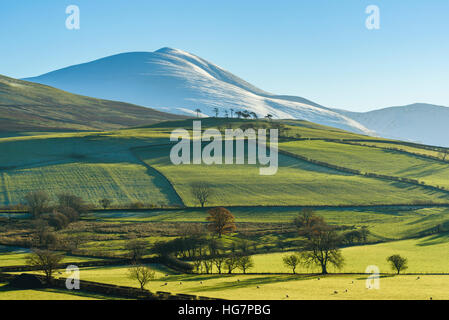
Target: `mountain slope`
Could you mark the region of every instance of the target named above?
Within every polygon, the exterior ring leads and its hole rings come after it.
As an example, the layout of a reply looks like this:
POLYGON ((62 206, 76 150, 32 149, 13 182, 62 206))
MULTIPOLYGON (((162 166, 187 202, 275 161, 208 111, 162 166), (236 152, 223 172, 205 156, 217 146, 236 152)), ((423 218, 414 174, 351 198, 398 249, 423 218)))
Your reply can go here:
POLYGON ((449 146, 449 108, 446 107, 420 103, 404 106, 394 107, 382 109, 364 113, 360 113, 344 111, 337 111, 357 121, 367 127, 373 130, 378 134, 384 137, 419 142, 425 144, 444 146, 449 146))
POLYGON ((61 89, 79 94, 101 98, 128 102, 174 113, 194 115, 197 108, 201 109, 202 113, 206 115, 213 115, 215 107, 219 108, 223 115, 224 110, 246 110, 254 112, 259 116, 270 114, 277 118, 295 119, 302 119, 321 124, 370 135, 372 132, 357 122, 339 113, 298 97, 286 97, 272 95, 259 89, 230 73, 196 56, 180 50, 168 48, 164 48, 154 52, 136 52, 119 54, 83 64, 68 67, 26 80, 53 86, 61 89))
POLYGON ((47 86, 0 76, 0 131, 68 130, 108 130, 154 123, 158 121, 178 119, 182 117, 130 104, 91 98, 73 94, 47 86))

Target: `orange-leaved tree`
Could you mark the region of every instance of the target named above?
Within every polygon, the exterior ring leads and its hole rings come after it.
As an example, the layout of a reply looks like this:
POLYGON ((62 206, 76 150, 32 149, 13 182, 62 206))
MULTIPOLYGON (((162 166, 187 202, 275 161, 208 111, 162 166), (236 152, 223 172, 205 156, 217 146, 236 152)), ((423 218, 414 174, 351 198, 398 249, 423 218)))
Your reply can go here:
POLYGON ((206 219, 210 222, 209 227, 210 230, 215 233, 221 238, 223 234, 235 232, 236 228, 235 222, 235 218, 230 211, 225 208, 221 207, 216 207, 218 208, 213 208, 207 211, 209 215, 206 219))

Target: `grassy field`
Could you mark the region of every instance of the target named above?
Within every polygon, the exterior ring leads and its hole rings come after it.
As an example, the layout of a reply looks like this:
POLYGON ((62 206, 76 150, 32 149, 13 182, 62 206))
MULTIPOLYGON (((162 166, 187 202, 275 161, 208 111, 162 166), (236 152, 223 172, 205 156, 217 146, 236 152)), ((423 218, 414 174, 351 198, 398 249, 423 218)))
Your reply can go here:
MULTIPOLYGON (((344 267, 340 270, 333 268, 329 268, 329 272, 358 273, 364 273, 368 265, 377 265, 382 273, 388 273, 392 272, 390 265, 386 261, 387 257, 394 254, 399 254, 407 258, 409 267, 405 272, 414 273, 449 273, 449 242, 448 235, 436 235, 417 239, 403 240, 370 245, 357 246, 345 248, 341 251, 346 261, 344 267)), ((250 272, 262 273, 291 272, 291 269, 285 267, 282 262, 282 257, 291 253, 269 253, 269 254, 254 255, 255 268, 250 272)), ((315 268, 299 267, 296 272, 319 272, 320 269, 315 268)))
POLYGON ((348 168, 355 169, 365 172, 369 172, 399 177, 411 178, 426 182, 426 184, 437 186, 441 186, 449 189, 449 165, 441 162, 429 159, 425 159, 401 153, 394 151, 368 147, 321 141, 295 141, 295 142, 280 143, 280 149, 299 154, 313 159, 348 168))
POLYGON ((97 204, 100 199, 111 198, 118 204, 123 204, 144 201, 148 204, 160 205, 179 204, 176 196, 164 178, 155 172, 151 172, 144 166, 134 163, 98 163, 76 162, 51 165, 25 169, 13 170, 1 173, 0 198, 0 205, 7 205, 13 203, 20 203, 26 194, 35 190, 43 190, 52 195, 66 192, 76 194, 84 199, 89 199, 90 203, 97 204))
MULTIPOLYGON (((191 294, 225 299, 280 300, 288 299, 293 300, 316 299, 320 300, 335 299, 359 299, 363 300, 380 299, 430 299, 449 299, 447 288, 449 281, 449 276, 421 276, 419 281, 416 276, 390 276, 380 278, 380 290, 366 290, 366 275, 332 275, 326 276, 280 275, 183 275, 167 274, 156 267, 157 279, 149 283, 147 289, 154 291, 166 291, 176 293, 191 294)), ((80 277, 85 280, 99 281, 107 283, 138 287, 136 282, 128 278, 128 267, 109 267, 107 268, 92 268, 82 269, 80 277)))
MULTIPOLYGON (((315 209, 316 213, 324 218, 329 223, 334 225, 355 226, 368 226, 372 234, 381 239, 390 240, 416 236, 433 228, 440 224, 445 226, 449 218, 449 208, 403 207, 383 207, 361 208, 337 208, 315 209)), ((162 222, 204 222, 207 215, 207 209, 198 209, 140 211, 98 212, 90 214, 86 219, 117 223, 162 222)), ((237 207, 229 208, 238 223, 281 223, 290 224, 302 209, 301 207, 237 207)))
POLYGON ((0 300, 95 300, 112 299, 109 297, 99 295, 80 292, 54 289, 44 289, 22 290, 12 289, 7 286, 7 284, 0 284, 0 300))
MULTIPOLYGON (((96 204, 99 199, 105 197, 113 199, 116 205, 124 205, 136 201, 156 205, 180 205, 180 200, 164 177, 169 179, 187 206, 198 206, 190 192, 189 184, 194 181, 207 181, 215 190, 209 205, 333 205, 382 204, 424 202, 448 202, 448 194, 405 184, 358 176, 312 164, 280 154, 278 173, 274 176, 260 176, 257 165, 173 166, 169 160, 170 146, 156 146, 168 142, 171 130, 179 127, 189 128, 191 121, 183 120, 164 123, 146 127, 107 132, 57 133, 27 134, 0 138, 0 206, 20 203, 27 192, 42 189, 46 190, 53 194, 70 190, 96 204), (148 165, 160 171, 165 177, 161 176, 148 165), (137 147, 149 147, 144 149, 132 149, 137 147), (136 155, 146 162, 141 162, 136 155)), ((418 179, 434 185, 449 186, 446 177, 449 173, 448 166, 443 163, 380 149, 319 141, 280 142, 280 148, 319 160, 360 170, 418 179)), ((305 122, 285 121, 281 130, 283 135, 290 137, 333 139, 370 139, 363 136, 305 122)), ((203 119, 203 128, 230 125, 234 127, 251 123, 257 126, 268 126, 266 121, 233 120, 229 123, 224 119, 203 119)))
MULTIPOLYGON (((200 209, 190 190, 191 182, 207 182, 214 192, 206 206, 227 206, 237 219, 238 233, 224 237, 225 244, 247 237, 262 254, 254 255, 255 267, 250 272, 286 273, 291 271, 282 265, 282 258, 288 252, 280 252, 281 242, 289 249, 297 248, 298 235, 290 223, 304 206, 317 206, 316 212, 329 223, 350 231, 366 225, 371 233, 369 241, 389 241, 383 243, 343 248, 346 263, 341 272, 363 273, 368 265, 377 265, 382 272, 391 272, 385 257, 397 253, 409 258, 409 273, 449 273, 449 236, 444 233, 424 237, 439 228, 449 230, 449 207, 416 206, 420 203, 449 203, 448 193, 414 185, 354 175, 280 154, 278 174, 271 176, 260 176, 258 165, 197 165, 173 166, 170 160, 169 134, 175 128, 189 128, 192 120, 168 122, 144 127, 107 132, 33 133, 0 136, 0 206, 20 203, 27 192, 45 189, 53 198, 60 192, 70 192, 96 205, 101 198, 110 198, 117 207, 128 206, 135 201, 154 206, 188 206, 178 210, 133 211, 128 209, 113 211, 95 211, 56 234, 62 238, 73 235, 85 237, 79 248, 83 252, 124 256, 126 242, 135 236, 144 239, 149 246, 156 241, 174 239, 188 223, 204 223, 208 209, 200 209), (403 207, 383 206, 390 204, 411 204, 403 207), (327 208, 323 206, 347 206, 343 208, 327 208)), ((381 278, 381 290, 366 290, 365 285, 366 276, 351 275, 326 277, 282 275, 178 275, 159 265, 152 265, 159 278, 148 286, 149 290, 194 294, 220 298, 255 299, 316 299, 408 299, 449 298, 446 288, 449 283, 449 276, 405 276, 381 278)), ((449 187, 449 166, 442 162, 390 150, 318 140, 296 141, 291 139, 371 139, 367 137, 301 121, 282 121, 280 149, 339 166, 375 173, 417 179, 431 185, 449 187)), ((85 268, 81 269, 81 279, 120 285, 138 286, 127 276, 128 266, 85 268)), ((70 295, 66 292, 46 290, 13 291, 1 286, 0 299, 40 299, 105 298, 100 296, 70 295)), ((3 236, 23 240, 30 220, 1 218, 12 228, 2 227, 3 236)), ((246 125, 271 126, 279 122, 214 119, 203 120, 203 128, 246 125)), ((27 252, 0 252, 0 266, 23 265, 27 252)), ((397 146, 386 141, 363 142, 375 146, 397 146)), ((76 263, 87 259, 68 256, 64 261, 76 263)), ((317 269, 301 267, 297 272, 317 272, 317 269)), ((417 153, 424 149, 410 147, 405 151, 417 153)), ((329 268, 330 272, 340 271, 329 268)))
MULTIPOLYGON (((22 252, 0 252, 0 267, 13 266, 19 266, 26 265, 26 258, 29 254, 30 253, 22 252)), ((94 259, 82 257, 67 256, 61 261, 64 263, 72 263, 83 262, 87 261, 98 260, 99 259, 94 259)))
POLYGON ((279 168, 277 174, 272 176, 261 176, 257 165, 185 165, 173 166, 169 158, 170 146, 159 146, 140 151, 139 155, 146 163, 155 168, 167 177, 172 183, 186 205, 191 206, 198 206, 190 191, 190 183, 200 181, 207 181, 213 190, 213 194, 208 205, 312 205, 326 204, 331 205, 339 205, 412 203, 416 198, 425 201, 440 201, 447 198, 446 194, 428 190, 416 186, 353 175, 313 164, 283 155, 279 155, 279 168))

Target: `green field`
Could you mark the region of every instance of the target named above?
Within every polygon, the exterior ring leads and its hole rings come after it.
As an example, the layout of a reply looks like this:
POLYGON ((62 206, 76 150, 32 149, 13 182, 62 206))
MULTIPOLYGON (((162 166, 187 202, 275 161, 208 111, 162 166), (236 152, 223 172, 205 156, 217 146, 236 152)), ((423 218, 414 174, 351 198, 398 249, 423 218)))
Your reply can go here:
MULTIPOLYGON (((359 170, 363 172, 369 172, 399 177, 411 178, 426 182, 429 185, 445 187, 449 189, 449 164, 429 159, 425 159, 410 155, 399 153, 395 151, 368 147, 321 141, 294 141, 280 144, 280 149, 308 157, 312 159, 322 161, 344 167, 359 170)), ((448 199, 449 195, 442 197, 448 199)))
MULTIPOLYGON (((446 226, 449 216, 449 207, 435 208, 412 207, 338 208, 315 208, 316 213, 324 218, 329 223, 334 225, 355 226, 368 226, 372 234, 379 239, 392 240, 417 236, 439 225, 446 226)), ((130 223, 163 222, 171 223, 176 222, 204 222, 207 215, 207 209, 196 209, 139 211, 98 212, 90 214, 86 219, 115 223, 130 223)), ((290 224, 302 209, 301 207, 236 207, 229 209, 239 223, 279 223, 290 224)))
MULTIPOLYGON (((335 299, 359 299, 363 300, 382 299, 430 299, 449 299, 447 288, 449 281, 449 275, 432 275, 420 276, 419 281, 416 276, 393 276, 381 277, 379 290, 366 288, 366 275, 330 275, 326 276, 302 275, 202 275, 176 275, 157 272, 157 280, 150 282, 147 288, 152 291, 163 291, 177 293, 191 294, 225 299, 280 300, 288 299, 293 300, 316 299, 320 300, 335 299)), ((81 278, 86 280, 99 281, 107 283, 138 287, 138 284, 127 277, 128 267, 112 267, 81 270, 81 278)))
MULTIPOLYGON (((449 274, 449 243, 448 235, 436 235, 417 239, 405 240, 344 248, 342 252, 346 262, 343 268, 339 270, 334 268, 330 268, 329 272, 358 273, 364 273, 368 265, 375 265, 379 267, 381 273, 389 273, 393 272, 389 264, 387 263, 386 258, 394 254, 398 254, 407 257, 409 268, 404 272, 413 273, 445 273, 449 274)), ((282 257, 292 253, 284 252, 254 255, 255 267, 251 272, 264 273, 278 273, 291 272, 291 269, 285 267, 282 262, 282 257)), ((315 268, 301 267, 297 269, 298 273, 320 272, 320 269, 315 268)))
POLYGON ((110 299, 112 298, 99 295, 91 294, 80 292, 63 290, 53 289, 44 289, 22 290, 12 289, 7 286, 7 284, 0 284, 0 300, 97 300, 110 299))
MULTIPOLYGON (((272 274, 232 275, 189 275, 177 274, 160 265, 151 265, 157 272, 158 279, 147 286, 150 290, 192 294, 221 298, 252 299, 317 299, 449 299, 446 288, 449 283, 449 275, 423 275, 420 280, 411 275, 381 278, 381 290, 367 290, 365 286, 366 275, 331 275, 323 277, 287 274, 291 271, 282 264, 282 257, 298 247, 298 236, 291 223, 304 206, 316 207, 316 213, 332 225, 341 227, 342 232, 368 226, 370 233, 368 241, 375 244, 346 247, 342 249, 347 264, 340 270, 329 268, 329 272, 363 273, 368 265, 377 265, 383 274, 391 272, 385 258, 393 253, 408 257, 410 273, 449 273, 449 240, 446 233, 449 229, 449 207, 434 204, 449 204, 449 192, 406 183, 366 177, 316 164, 279 153, 279 169, 275 176, 260 176, 258 165, 173 165, 170 161, 170 132, 176 128, 191 128, 191 120, 179 120, 144 127, 105 132, 37 133, 5 134, 0 137, 0 207, 20 203, 29 191, 46 190, 53 199, 61 192, 73 193, 99 208, 98 200, 105 198, 113 200, 112 210, 95 210, 67 228, 56 233, 61 239, 72 234, 86 238, 79 248, 80 257, 70 256, 63 261, 75 263, 91 259, 80 256, 89 254, 124 257, 126 243, 135 236, 145 240, 149 247, 155 242, 175 239, 187 224, 205 224, 208 208, 201 209, 191 192, 191 182, 207 182, 213 193, 205 206, 226 206, 236 218, 238 232, 223 237, 226 246, 246 238, 256 246, 255 267, 248 272, 272 274), (134 210, 131 205, 137 202, 159 209, 134 210)), ((395 148, 412 153, 436 156, 435 151, 355 134, 302 121, 231 120, 211 118, 203 120, 203 128, 247 125, 270 126, 281 124, 280 149, 333 165, 368 172, 423 181, 428 185, 449 188, 449 164, 404 152, 379 148, 395 148), (362 146, 337 143, 338 139, 365 140, 362 146)), ((81 268, 81 279, 137 287, 137 282, 128 279, 128 266, 81 268)), ((49 299, 108 298, 100 296, 76 295, 56 290, 11 290, 3 285, 0 289, 0 299, 49 299)), ((26 240, 31 220, 2 213, 0 237, 26 240)), ((27 252, 0 252, 0 266, 24 265, 27 252)), ((312 273, 320 270, 300 266, 297 272, 312 273)))
MULTIPOLYGON (((29 254, 30 253, 18 252, 0 252, 0 267, 15 266, 19 266, 26 265, 26 259, 29 254)), ((87 261, 98 260, 99 259, 94 259, 82 257, 67 256, 61 261, 64 263, 72 263, 83 262, 87 261)))
POLYGON ((417 186, 354 175, 313 164, 287 156, 279 154, 279 166, 277 174, 272 176, 259 176, 259 167, 255 165, 187 165, 174 166, 171 162, 169 156, 170 146, 155 146, 139 152, 139 156, 148 164, 164 174, 172 183, 186 205, 191 206, 198 206, 190 191, 190 183, 200 181, 207 181, 213 190, 213 194, 208 205, 262 205, 299 205, 318 206, 323 204, 332 205, 354 205, 361 204, 368 205, 385 204, 412 203, 414 199, 431 202, 444 200, 448 197, 445 193, 433 191, 417 186))

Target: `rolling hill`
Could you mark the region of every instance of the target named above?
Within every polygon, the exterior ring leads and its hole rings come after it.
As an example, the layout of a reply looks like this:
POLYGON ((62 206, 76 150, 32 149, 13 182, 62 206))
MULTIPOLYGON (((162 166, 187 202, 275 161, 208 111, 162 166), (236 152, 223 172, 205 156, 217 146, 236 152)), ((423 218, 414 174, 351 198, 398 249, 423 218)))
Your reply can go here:
POLYGON ((428 144, 443 146, 449 146, 449 131, 448 127, 449 121, 449 107, 420 103, 410 105, 386 108, 364 113, 348 112, 342 110, 342 113, 373 130, 382 136, 388 138, 413 141, 428 144))
POLYGON ((38 190, 44 190, 53 195, 63 192, 75 193, 95 205, 103 198, 111 198, 117 206, 126 207, 135 202, 141 202, 149 206, 183 206, 194 207, 199 206, 190 189, 191 183, 204 181, 210 184, 213 192, 208 204, 214 206, 331 206, 449 204, 449 186, 444 178, 448 173, 446 161, 430 154, 425 156, 419 153, 438 152, 418 145, 411 149, 410 144, 368 137, 303 121, 293 120, 272 121, 206 118, 202 122, 203 128, 251 125, 262 126, 282 125, 278 173, 272 176, 260 176, 258 165, 173 165, 170 160, 170 150, 174 143, 170 141, 170 134, 174 128, 192 128, 192 120, 167 121, 144 127, 105 132, 59 133, 19 137, 0 138, 0 206, 19 204, 27 192, 38 190), (393 144, 396 149, 382 148, 378 143, 393 144), (350 143, 359 143, 363 139, 368 146, 354 145, 350 143))
POLYGON ((134 126, 145 125, 165 120, 181 119, 186 118, 126 103, 91 98, 73 94, 47 86, 0 76, 0 131, 49 131, 88 130, 108 130, 134 126))

